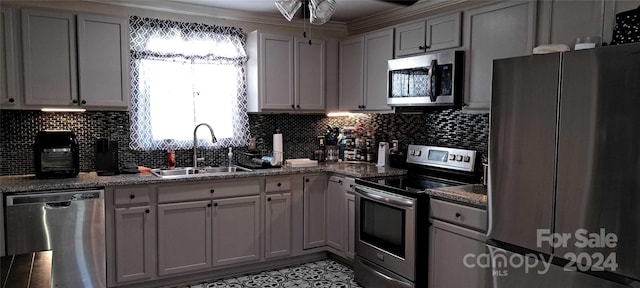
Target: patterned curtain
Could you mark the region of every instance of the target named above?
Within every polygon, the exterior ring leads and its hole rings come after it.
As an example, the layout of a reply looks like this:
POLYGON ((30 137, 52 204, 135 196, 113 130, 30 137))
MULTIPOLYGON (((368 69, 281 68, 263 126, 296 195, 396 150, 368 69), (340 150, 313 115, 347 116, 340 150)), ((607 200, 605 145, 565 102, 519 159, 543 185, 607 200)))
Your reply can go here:
POLYGON ((246 74, 246 35, 239 28, 180 22, 132 16, 130 20, 131 76, 132 85, 131 128, 131 137, 130 148, 138 150, 166 149, 170 146, 187 149, 193 146, 193 128, 200 123, 206 123, 212 126, 219 142, 213 144, 207 129, 201 129, 202 135, 198 134, 198 143, 205 147, 244 146, 250 137, 247 109, 246 74))

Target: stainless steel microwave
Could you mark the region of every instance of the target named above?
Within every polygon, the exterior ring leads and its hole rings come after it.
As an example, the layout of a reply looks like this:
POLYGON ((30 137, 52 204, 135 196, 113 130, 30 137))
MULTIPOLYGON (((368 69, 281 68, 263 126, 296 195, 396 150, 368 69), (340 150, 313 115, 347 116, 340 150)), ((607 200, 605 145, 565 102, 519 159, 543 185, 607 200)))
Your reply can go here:
POLYGON ((462 103, 464 55, 464 51, 456 51, 451 50, 438 53, 388 60, 388 77, 387 81, 388 97, 387 104, 391 106, 458 106, 462 103))

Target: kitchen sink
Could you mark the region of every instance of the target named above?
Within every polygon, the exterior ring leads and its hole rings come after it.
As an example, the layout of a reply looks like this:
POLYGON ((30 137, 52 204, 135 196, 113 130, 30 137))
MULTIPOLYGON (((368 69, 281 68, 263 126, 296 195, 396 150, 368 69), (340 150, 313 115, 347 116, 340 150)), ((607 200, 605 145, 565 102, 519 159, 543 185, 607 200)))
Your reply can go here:
POLYGON ((171 170, 167 169, 152 169, 151 172, 153 175, 162 178, 178 178, 195 175, 207 175, 219 173, 249 172, 253 170, 242 167, 236 166, 226 166, 224 167, 200 167, 196 168, 190 167, 179 167, 171 170))

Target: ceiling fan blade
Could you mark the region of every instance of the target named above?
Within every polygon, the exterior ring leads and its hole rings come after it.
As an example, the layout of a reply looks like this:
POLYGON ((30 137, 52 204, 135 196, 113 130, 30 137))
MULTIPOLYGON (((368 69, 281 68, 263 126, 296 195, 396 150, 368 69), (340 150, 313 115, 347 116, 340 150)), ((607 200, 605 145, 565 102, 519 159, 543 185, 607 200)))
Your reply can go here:
POLYGON ((380 1, 396 4, 407 6, 409 6, 414 4, 420 0, 377 0, 380 1))

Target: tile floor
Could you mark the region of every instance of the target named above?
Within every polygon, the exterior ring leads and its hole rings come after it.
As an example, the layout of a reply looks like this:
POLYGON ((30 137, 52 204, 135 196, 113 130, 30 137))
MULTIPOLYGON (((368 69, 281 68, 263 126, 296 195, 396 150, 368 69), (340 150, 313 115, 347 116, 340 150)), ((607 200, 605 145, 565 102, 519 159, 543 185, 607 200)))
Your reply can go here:
POLYGON ((362 288, 353 281, 353 271, 349 268, 339 263, 332 260, 323 260, 320 261, 308 263, 297 266, 293 266, 277 270, 273 270, 223 279, 215 282, 188 286, 186 288, 231 288, 262 287, 268 288, 285 287, 334 288, 362 288))

